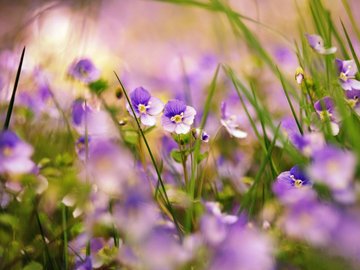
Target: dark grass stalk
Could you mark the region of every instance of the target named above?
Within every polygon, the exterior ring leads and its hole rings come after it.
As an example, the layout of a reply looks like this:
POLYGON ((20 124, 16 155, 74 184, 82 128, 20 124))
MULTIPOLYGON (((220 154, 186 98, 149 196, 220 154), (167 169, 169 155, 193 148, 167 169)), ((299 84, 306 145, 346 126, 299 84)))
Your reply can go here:
POLYGON ((49 269, 58 269, 58 266, 55 264, 54 263, 50 254, 50 252, 47 244, 46 241, 44 230, 42 225, 41 222, 38 212, 36 208, 35 213, 37 222, 41 235, 45 250, 45 254, 47 258, 48 262, 49 263, 51 268, 49 269))
MULTIPOLYGON (((201 153, 200 152, 201 141, 200 136, 195 140, 193 155, 193 161, 191 165, 191 174, 189 184, 189 194, 192 201, 195 197, 195 190, 197 177, 198 161, 201 153)), ((201 120, 199 129, 201 134, 205 126, 210 109, 212 100, 216 89, 218 74, 220 69, 220 65, 218 65, 210 85, 208 94, 205 103, 203 113, 201 120)), ((193 206, 191 206, 187 212, 186 215, 185 227, 187 231, 191 231, 191 224, 193 213, 193 206)))
POLYGON ((64 261, 64 269, 67 270, 69 269, 69 263, 68 248, 68 244, 67 225, 67 210, 65 205, 63 203, 62 206, 62 220, 63 238, 63 243, 64 261))
POLYGON ((138 118, 137 118, 133 107, 126 90, 116 72, 114 70, 114 73, 122 89, 128 103, 130 107, 136 122, 138 128, 145 144, 158 177, 158 180, 156 189, 155 194, 155 199, 157 196, 158 191, 160 185, 162 189, 161 193, 169 211, 172 217, 179 234, 179 237, 182 238, 182 233, 177 220, 173 209, 167 194, 165 186, 162 179, 161 174, 154 157, 151 150, 144 133, 139 122, 138 118))
POLYGON ((12 114, 13 108, 15 101, 16 93, 18 85, 20 78, 22 67, 23 62, 26 48, 25 46, 22 51, 22 52, 18 68, 15 80, 11 98, 9 104, 6 117, 3 128, 3 130, 7 130, 9 127, 10 121, 12 114))

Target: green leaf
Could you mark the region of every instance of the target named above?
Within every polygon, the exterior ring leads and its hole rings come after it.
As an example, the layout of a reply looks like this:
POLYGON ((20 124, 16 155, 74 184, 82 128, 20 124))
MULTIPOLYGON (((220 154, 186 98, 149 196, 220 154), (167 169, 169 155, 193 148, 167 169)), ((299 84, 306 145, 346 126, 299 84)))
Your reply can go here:
POLYGON ((24 267, 23 270, 42 270, 43 268, 43 267, 40 263, 33 261, 31 262, 24 267))
POLYGON ((108 82, 106 80, 100 79, 96 81, 89 84, 88 86, 91 91, 98 95, 99 95, 105 91, 108 87, 108 82))
POLYGON ((177 150, 172 150, 171 152, 171 156, 175 162, 176 161, 178 163, 182 163, 182 155, 181 151, 177 150))
POLYGON ((139 141, 139 136, 137 132, 133 131, 125 131, 123 135, 124 141, 129 144, 133 145, 137 145, 139 141))
POLYGON ((198 156, 198 160, 197 158, 198 165, 200 163, 209 156, 209 152, 207 151, 203 153, 200 153, 198 156))

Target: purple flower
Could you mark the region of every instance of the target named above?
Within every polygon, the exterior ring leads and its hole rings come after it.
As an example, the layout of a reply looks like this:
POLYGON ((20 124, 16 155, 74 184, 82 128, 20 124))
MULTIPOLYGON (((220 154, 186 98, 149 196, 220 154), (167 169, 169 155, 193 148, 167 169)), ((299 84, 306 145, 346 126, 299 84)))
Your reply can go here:
POLYGON ((336 121, 335 112, 335 106, 334 102, 331 97, 325 97, 315 102, 314 106, 315 110, 321 121, 325 121, 329 120, 330 122, 330 127, 333 135, 337 135, 339 131, 339 126, 336 121))
POLYGON ((91 270, 93 269, 91 259, 90 257, 86 257, 84 261, 78 261, 75 265, 74 270, 91 270))
POLYGON ((248 228, 239 223, 235 223, 230 228, 225 239, 215 250, 209 269, 214 270, 222 269, 223 270, 245 269, 258 270, 273 270, 275 265, 274 258, 274 246, 270 238, 264 234, 253 228, 248 228))
POLYGON ((285 214, 283 222, 283 228, 288 235, 299 239, 303 239, 317 246, 326 246, 331 240, 340 220, 340 217, 338 212, 330 206, 313 201, 309 201, 305 202, 301 201, 290 208, 290 211, 285 214))
POLYGON ((192 124, 193 124, 196 113, 194 108, 190 106, 186 106, 186 104, 182 101, 174 99, 169 101, 164 108, 164 113, 162 117, 162 125, 165 130, 170 132, 174 132, 177 134, 185 134, 189 132, 192 124))
POLYGON ((301 200, 309 199, 310 200, 316 197, 315 192, 311 189, 312 183, 302 169, 298 166, 294 166, 290 171, 286 171, 280 174, 277 178, 273 185, 273 190, 277 197, 284 203, 291 203, 289 204, 295 203, 301 200))
POLYGON ((351 90, 345 91, 346 99, 351 108, 352 108, 358 113, 360 113, 360 104, 359 100, 360 94, 360 90, 357 90, 353 89, 351 90))
POLYGON ((35 165, 30 158, 33 152, 33 148, 28 144, 22 141, 16 134, 9 130, 0 132, 0 173, 13 173, 15 174, 28 173, 32 171, 35 165))
POLYGON ((316 132, 306 133, 302 135, 299 131, 295 121, 293 118, 287 117, 289 118, 284 118, 281 122, 281 126, 285 134, 288 138, 291 143, 305 156, 310 157, 314 151, 319 149, 324 146, 325 142, 323 137, 321 133, 316 132))
POLYGON ((314 34, 306 34, 306 37, 311 48, 315 51, 320 54, 332 54, 336 52, 337 48, 335 47, 333 47, 325 49, 324 44, 324 42, 321 36, 314 34))
POLYGON ((100 71, 96 68, 91 60, 86 58, 85 58, 74 61, 73 63, 72 63, 68 71, 68 73, 71 77, 84 83, 88 84, 97 80, 100 78, 100 71))
POLYGON ((354 174, 356 163, 356 159, 351 152, 341 150, 332 146, 327 146, 322 149, 314 153, 312 162, 308 168, 308 172, 312 179, 315 181, 326 184, 330 189, 334 191, 339 190, 343 190, 349 187, 352 182, 354 174))
POLYGON ((224 126, 231 136, 242 139, 247 137, 247 133, 240 128, 241 124, 241 119, 238 115, 233 113, 229 110, 226 102, 222 102, 221 107, 221 124, 224 126))
MULTIPOLYGON (((130 93, 131 104, 135 112, 136 117, 140 118, 141 123, 147 126, 152 126, 156 124, 156 120, 155 116, 159 115, 162 111, 164 107, 163 103, 157 98, 151 96, 147 90, 142 87, 138 87, 130 93)), ((127 105, 127 109, 132 116, 134 115, 128 103, 127 105)))
POLYGON ((339 59, 336 59, 336 64, 339 76, 339 81, 341 85, 344 90, 360 90, 360 81, 357 81, 355 78, 356 73, 358 72, 357 67, 354 60, 345 60, 343 61, 339 59))

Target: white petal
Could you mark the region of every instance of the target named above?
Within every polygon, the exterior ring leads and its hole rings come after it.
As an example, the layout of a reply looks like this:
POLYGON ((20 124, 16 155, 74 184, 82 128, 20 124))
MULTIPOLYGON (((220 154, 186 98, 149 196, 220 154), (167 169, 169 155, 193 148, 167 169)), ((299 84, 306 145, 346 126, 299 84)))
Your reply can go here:
POLYGON ((146 114, 142 114, 140 117, 141 123, 147 126, 154 126, 156 123, 156 118, 153 116, 146 114))
POLYGON ((164 129, 165 130, 169 132, 174 132, 176 127, 176 124, 172 122, 169 118, 163 115, 161 119, 161 123, 164 129))
POLYGON ((334 54, 337 50, 337 48, 336 47, 332 47, 327 49, 323 48, 322 48, 317 51, 321 54, 327 55, 328 54, 334 54))
POLYGON ((185 112, 184 110, 184 115, 183 122, 187 125, 192 125, 196 114, 196 110, 192 107, 191 106, 187 106, 185 112))
POLYGON ((148 103, 149 107, 150 106, 148 110, 147 109, 148 114, 152 115, 156 115, 160 114, 163 110, 164 106, 163 102, 159 99, 155 97, 151 97, 148 103))
POLYGON ((190 130, 190 126, 183 123, 180 123, 176 125, 175 132, 178 134, 185 134, 189 132, 190 130))

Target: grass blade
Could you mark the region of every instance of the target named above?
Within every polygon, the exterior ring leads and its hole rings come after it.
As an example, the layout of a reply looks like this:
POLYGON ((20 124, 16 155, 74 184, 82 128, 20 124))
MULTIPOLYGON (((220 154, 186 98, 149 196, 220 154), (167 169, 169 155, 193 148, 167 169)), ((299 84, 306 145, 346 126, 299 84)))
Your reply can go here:
POLYGON ((20 78, 21 71, 24 57, 25 53, 25 47, 24 47, 22 52, 19 64, 13 89, 12 94, 8 108, 5 122, 3 128, 4 130, 8 129, 9 126, 12 113, 15 100, 16 93, 18 85, 20 78))

